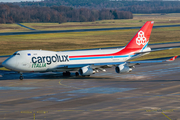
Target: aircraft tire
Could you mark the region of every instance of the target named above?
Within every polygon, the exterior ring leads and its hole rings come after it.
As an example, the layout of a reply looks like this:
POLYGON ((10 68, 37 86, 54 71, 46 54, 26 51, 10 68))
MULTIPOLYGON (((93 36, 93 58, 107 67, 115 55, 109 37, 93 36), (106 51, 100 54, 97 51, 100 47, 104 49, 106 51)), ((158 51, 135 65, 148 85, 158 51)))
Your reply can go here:
POLYGON ((63 76, 67 76, 66 77, 71 75, 72 74, 68 71, 64 72, 63 71, 63 76))
POLYGON ((21 77, 18 79, 23 80, 23 76, 19 76, 21 77))
POLYGON ((75 76, 79 76, 79 73, 77 72, 76 71, 75 76))

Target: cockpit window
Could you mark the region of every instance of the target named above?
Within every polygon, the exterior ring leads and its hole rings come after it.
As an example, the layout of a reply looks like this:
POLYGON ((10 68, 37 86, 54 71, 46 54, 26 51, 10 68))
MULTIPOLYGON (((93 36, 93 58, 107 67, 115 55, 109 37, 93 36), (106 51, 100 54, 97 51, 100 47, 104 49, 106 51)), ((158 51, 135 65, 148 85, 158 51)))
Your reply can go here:
POLYGON ((20 55, 20 53, 15 53, 12 55, 20 55))

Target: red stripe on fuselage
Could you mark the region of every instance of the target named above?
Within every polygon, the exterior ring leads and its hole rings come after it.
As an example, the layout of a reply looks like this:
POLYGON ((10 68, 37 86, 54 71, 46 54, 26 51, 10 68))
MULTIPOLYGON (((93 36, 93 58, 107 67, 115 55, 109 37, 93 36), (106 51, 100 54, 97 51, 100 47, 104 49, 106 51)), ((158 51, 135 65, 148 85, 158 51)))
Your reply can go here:
POLYGON ((87 57, 96 57, 107 56, 111 56, 124 55, 132 55, 136 52, 138 52, 142 49, 139 48, 127 49, 128 48, 124 49, 126 48, 122 49, 122 50, 115 53, 107 54, 91 55, 87 55, 73 56, 69 56, 69 58, 74 58, 87 57))

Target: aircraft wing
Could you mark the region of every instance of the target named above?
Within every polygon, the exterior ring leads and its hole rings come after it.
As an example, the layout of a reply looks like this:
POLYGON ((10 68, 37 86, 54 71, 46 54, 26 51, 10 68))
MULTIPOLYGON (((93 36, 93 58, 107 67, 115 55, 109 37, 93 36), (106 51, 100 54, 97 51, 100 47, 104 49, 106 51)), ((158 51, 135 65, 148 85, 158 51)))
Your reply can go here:
POLYGON ((60 65, 55 68, 56 69, 69 69, 67 68, 71 69, 76 68, 81 68, 85 66, 92 66, 90 67, 95 69, 96 68, 106 68, 116 65, 126 63, 124 62, 115 62, 109 63, 111 62, 107 63, 97 63, 83 64, 72 64, 60 65))
MULTIPOLYGON (((83 64, 72 64, 60 65, 55 68, 56 69, 67 69, 65 70, 72 69, 78 69, 83 67, 88 66, 93 69, 109 68, 113 66, 116 66, 121 64, 128 63, 126 64, 130 67, 133 67, 134 65, 138 65, 142 63, 155 63, 168 62, 173 61, 179 56, 174 56, 174 57, 167 60, 149 60, 139 61, 135 61, 119 62, 115 62, 103 63, 99 63, 83 64)), ((103 69, 102 71, 104 71, 103 69)))
POLYGON ((174 61, 178 56, 175 56, 171 58, 166 60, 151 60, 137 61, 132 61, 128 63, 133 64, 147 63, 155 63, 168 62, 174 61))

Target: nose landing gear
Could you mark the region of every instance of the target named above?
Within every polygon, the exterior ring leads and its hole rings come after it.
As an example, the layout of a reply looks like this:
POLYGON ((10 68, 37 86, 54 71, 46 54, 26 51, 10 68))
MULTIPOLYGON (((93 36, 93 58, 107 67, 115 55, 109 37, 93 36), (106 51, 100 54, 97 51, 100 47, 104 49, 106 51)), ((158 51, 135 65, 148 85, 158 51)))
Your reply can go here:
POLYGON ((23 80, 23 74, 21 72, 20 75, 19 79, 22 80, 23 80))

